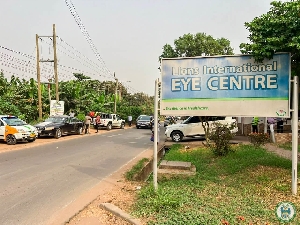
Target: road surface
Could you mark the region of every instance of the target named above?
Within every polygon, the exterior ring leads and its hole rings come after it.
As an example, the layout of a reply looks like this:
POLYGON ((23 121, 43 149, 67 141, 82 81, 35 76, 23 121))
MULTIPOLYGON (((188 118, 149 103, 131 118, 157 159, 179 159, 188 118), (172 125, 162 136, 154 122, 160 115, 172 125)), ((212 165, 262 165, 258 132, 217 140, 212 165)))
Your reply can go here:
POLYGON ((145 150, 153 147, 153 142, 150 141, 151 130, 146 129, 134 129, 117 130, 99 135, 85 135, 71 140, 63 141, 57 141, 54 139, 52 143, 42 145, 38 147, 27 148, 19 151, 11 151, 0 153, 0 225, 45 225, 49 223, 49 219, 58 214, 58 212, 71 203, 79 196, 88 191, 96 185, 103 179, 117 170, 136 156, 145 150))

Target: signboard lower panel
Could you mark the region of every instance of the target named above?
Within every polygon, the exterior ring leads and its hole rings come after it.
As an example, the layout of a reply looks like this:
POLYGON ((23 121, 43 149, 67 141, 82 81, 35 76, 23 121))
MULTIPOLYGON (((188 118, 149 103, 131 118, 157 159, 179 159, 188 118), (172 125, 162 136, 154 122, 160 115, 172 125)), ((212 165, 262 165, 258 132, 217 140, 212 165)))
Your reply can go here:
POLYGON ((187 99, 185 100, 179 99, 181 100, 161 100, 161 115, 193 116, 193 115, 198 116, 246 116, 276 117, 290 117, 289 112, 289 108, 288 101, 284 99, 280 100, 274 99, 275 100, 265 99, 254 100, 245 99, 229 100, 223 99, 201 100, 203 101, 187 99), (259 115, 256 115, 255 112, 259 112, 259 115))

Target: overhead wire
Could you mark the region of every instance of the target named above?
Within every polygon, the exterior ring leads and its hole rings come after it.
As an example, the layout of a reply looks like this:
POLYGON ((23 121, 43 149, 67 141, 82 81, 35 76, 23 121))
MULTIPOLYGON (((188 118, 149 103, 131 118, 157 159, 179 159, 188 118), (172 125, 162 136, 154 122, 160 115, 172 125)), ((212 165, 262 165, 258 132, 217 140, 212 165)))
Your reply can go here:
MULTIPOLYGON (((108 77, 104 75, 99 75, 99 71, 98 71, 91 67, 83 63, 82 60, 76 58, 70 55, 71 54, 77 56, 77 55, 70 51, 69 50, 70 54, 67 53, 63 51, 58 47, 57 50, 62 53, 69 57, 70 58, 78 62, 82 65, 92 70, 97 73, 97 74, 85 71, 72 67, 64 66, 60 64, 57 65, 60 66, 67 67, 69 68, 78 71, 76 72, 85 73, 89 73, 89 75, 96 77, 94 76, 99 77, 97 76, 108 77)), ((42 40, 46 43, 51 46, 51 42, 50 44, 49 42, 42 40)), ((67 48, 66 50, 68 51, 67 48)), ((58 44, 57 46, 59 46, 58 44)))
POLYGON ((74 52, 71 51, 62 45, 58 45, 63 48, 64 48, 64 49, 72 54, 73 54, 77 57, 82 61, 86 62, 89 65, 95 67, 100 70, 100 71, 105 73, 105 72, 104 68, 99 66, 98 64, 94 62, 79 51, 62 39, 63 38, 58 37, 62 44, 63 43, 67 45, 67 46, 71 48, 74 52))
MULTIPOLYGON (((9 55, 0 51, 0 53, 3 59, 2 61, 5 59, 8 60, 15 61, 14 65, 10 65, 14 67, 14 68, 23 72, 29 71, 30 74, 35 75, 36 75, 36 71, 30 69, 23 67, 24 68, 19 68, 20 66, 16 64, 19 64, 28 67, 36 68, 36 62, 36 57, 25 53, 20 52, 4 46, 0 45, 0 49, 13 53, 31 60, 26 60, 15 57, 16 56, 9 55)), ((58 64, 58 67, 60 67, 60 70, 64 71, 66 73, 59 72, 61 78, 62 77, 66 79, 62 79, 68 81, 66 80, 74 79, 74 71, 78 72, 79 73, 86 74, 94 78, 100 75, 93 73, 76 68, 71 66, 67 66, 62 64, 58 64)), ((48 63, 44 62, 41 66, 41 72, 45 72, 49 76, 41 75, 48 79, 51 77, 53 77, 54 71, 53 67, 48 63)), ((137 92, 135 93, 142 92, 133 88, 124 81, 119 80, 119 83, 121 83, 133 92, 137 92)), ((10 67, 8 63, 9 62, 6 62, 6 66, 10 67)), ((31 76, 26 76, 30 78, 36 78, 31 76)), ((5 66, 5 62, 2 62, 3 64, 1 65, 5 66)))
POLYGON ((71 0, 65 0, 65 2, 68 7, 71 14, 75 20, 75 21, 79 27, 82 33, 86 39, 91 48, 99 62, 101 63, 110 76, 114 77, 113 75, 107 67, 104 61, 100 55, 88 32, 83 23, 78 13, 77 12, 75 7, 71 0))

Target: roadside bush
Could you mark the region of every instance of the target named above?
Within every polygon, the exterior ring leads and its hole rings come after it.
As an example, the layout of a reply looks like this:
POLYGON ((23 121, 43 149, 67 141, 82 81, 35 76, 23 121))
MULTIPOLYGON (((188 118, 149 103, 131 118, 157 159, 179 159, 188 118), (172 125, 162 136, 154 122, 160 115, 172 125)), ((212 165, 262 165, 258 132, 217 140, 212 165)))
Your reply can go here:
POLYGON ((218 156, 224 156, 228 154, 232 149, 230 143, 229 144, 230 140, 234 137, 234 134, 231 133, 230 128, 227 127, 227 125, 216 123, 214 129, 211 131, 210 136, 209 138, 214 142, 209 144, 209 146, 213 153, 218 156))
POLYGON ((85 115, 83 113, 79 113, 77 116, 78 119, 82 121, 86 120, 85 119, 85 115))
POLYGON ((266 133, 250 133, 249 135, 248 133, 249 140, 252 145, 257 148, 260 147, 265 144, 269 142, 270 142, 270 136, 266 133))

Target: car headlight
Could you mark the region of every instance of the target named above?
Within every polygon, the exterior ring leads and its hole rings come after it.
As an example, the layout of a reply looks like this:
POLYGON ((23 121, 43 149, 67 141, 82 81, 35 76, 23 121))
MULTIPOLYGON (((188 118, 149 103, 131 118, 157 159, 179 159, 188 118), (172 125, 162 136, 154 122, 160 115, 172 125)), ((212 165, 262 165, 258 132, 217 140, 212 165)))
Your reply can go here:
POLYGON ((23 129, 17 129, 19 133, 24 133, 27 132, 23 129))
POLYGON ((53 130, 55 128, 53 127, 45 127, 45 130, 53 130))

